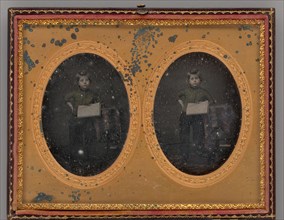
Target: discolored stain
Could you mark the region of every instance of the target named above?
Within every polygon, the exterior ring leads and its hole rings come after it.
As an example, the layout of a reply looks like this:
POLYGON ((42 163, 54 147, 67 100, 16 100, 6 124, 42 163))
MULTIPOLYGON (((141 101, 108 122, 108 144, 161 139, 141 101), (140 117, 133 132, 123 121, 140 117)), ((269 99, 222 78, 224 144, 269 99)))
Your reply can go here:
POLYGON ((30 31, 28 32, 33 32, 33 31, 32 27, 34 27, 29 24, 24 23, 23 25, 23 29, 26 30, 30 31))
POLYGON ((59 46, 60 42, 59 40, 56 40, 54 44, 56 45, 54 46, 59 46))
POLYGON ((159 37, 163 36, 163 32, 162 32, 158 34, 157 33, 157 37, 159 37))
POLYGON ((250 41, 246 43, 246 46, 252 46, 252 42, 250 41))
POLYGON ((56 40, 53 38, 54 39, 50 39, 52 40, 49 42, 54 43, 55 46, 59 46, 60 47, 64 45, 64 44, 68 41, 64 38, 60 40, 56 40))
POLYGON ((176 35, 172 35, 174 36, 170 36, 168 39, 169 42, 174 43, 176 40, 178 36, 176 35))
POLYGON ((27 37, 24 37, 23 40, 23 44, 25 45, 29 45, 30 43, 30 42, 27 37))
POLYGON ((73 203, 80 201, 80 199, 81 195, 80 190, 74 190, 76 191, 72 191, 70 195, 68 195, 69 199, 70 197, 73 203))
POLYGON ((189 30, 189 26, 187 24, 185 27, 185 31, 188 32, 189 30))
POLYGON ((130 69, 133 76, 137 73, 142 71, 140 64, 141 64, 141 61, 145 61, 142 59, 146 59, 147 54, 152 55, 153 54, 149 51, 151 47, 154 48, 158 44, 158 40, 156 39, 161 36, 161 32, 162 33, 158 27, 148 26, 147 27, 143 27, 138 29, 134 34, 134 39, 132 40, 132 44, 133 46, 130 51, 132 55, 131 60, 130 69))
POLYGON ((46 43, 43 43, 42 46, 44 49, 46 47, 46 43))
POLYGON ((53 200, 53 196, 49 195, 45 194, 47 193, 41 192, 33 199, 33 202, 37 203, 42 202, 51 202, 53 200))
POLYGON ((24 61, 28 66, 28 70, 30 71, 36 66, 34 62, 29 55, 27 51, 24 51, 23 57, 24 61))
POLYGON ((252 27, 249 25, 241 25, 238 29, 239 31, 243 31, 248 30, 252 31, 252 27))
POLYGON ((72 33, 71 36, 71 38, 75 40, 76 38, 77 40, 77 35, 74 33, 72 33))

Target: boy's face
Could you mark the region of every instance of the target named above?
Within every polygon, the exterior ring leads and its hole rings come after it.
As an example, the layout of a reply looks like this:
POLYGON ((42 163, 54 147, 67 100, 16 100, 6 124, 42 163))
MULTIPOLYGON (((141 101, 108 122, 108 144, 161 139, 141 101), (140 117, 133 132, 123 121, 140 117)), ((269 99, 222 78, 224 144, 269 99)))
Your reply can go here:
POLYGON ((85 90, 89 87, 90 83, 90 81, 88 77, 86 76, 80 76, 78 83, 79 87, 83 90, 85 90))
POLYGON ((201 81, 199 76, 195 74, 193 75, 194 74, 190 75, 189 80, 189 85, 192 87, 198 87, 200 85, 201 81))

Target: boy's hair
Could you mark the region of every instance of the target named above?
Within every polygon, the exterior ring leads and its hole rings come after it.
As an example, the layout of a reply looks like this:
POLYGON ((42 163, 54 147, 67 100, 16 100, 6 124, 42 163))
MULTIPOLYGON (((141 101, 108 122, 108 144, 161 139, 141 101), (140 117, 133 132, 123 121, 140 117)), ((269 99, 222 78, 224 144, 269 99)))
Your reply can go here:
POLYGON ((201 82, 202 80, 202 76, 200 72, 196 69, 193 69, 189 71, 187 75, 188 77, 188 82, 189 80, 191 75, 197 75, 199 78, 201 82))
POLYGON ((77 82, 79 82, 80 78, 84 76, 86 76, 91 82, 91 79, 90 74, 85 71, 81 71, 75 75, 77 82))

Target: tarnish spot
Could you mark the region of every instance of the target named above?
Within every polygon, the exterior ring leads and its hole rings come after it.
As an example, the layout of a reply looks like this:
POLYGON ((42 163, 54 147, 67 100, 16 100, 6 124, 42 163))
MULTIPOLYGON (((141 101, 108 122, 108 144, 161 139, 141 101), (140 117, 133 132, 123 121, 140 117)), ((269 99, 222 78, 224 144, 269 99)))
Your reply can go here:
POLYGON ((80 198, 81 194, 79 190, 75 190, 77 191, 72 191, 71 195, 67 196, 71 198, 73 203, 80 201, 80 198))
POLYGON ((28 66, 28 70, 30 71, 36 66, 34 62, 29 55, 27 51, 24 51, 23 57, 24 61, 28 66))
POLYGON ((242 25, 238 28, 239 30, 240 31, 245 30, 243 31, 248 30, 253 31, 251 26, 249 25, 242 25))
POLYGON ((176 41, 177 37, 177 35, 174 35, 168 38, 169 42, 174 43, 176 41))
POLYGON ((33 200, 33 202, 37 203, 42 202, 51 202, 53 200, 53 196, 45 194, 44 192, 40 192, 33 200))
POLYGON ((23 29, 26 30, 30 31, 28 32, 33 32, 32 26, 29 24, 24 23, 23 25, 23 29))
POLYGON ((75 40, 76 38, 77 40, 77 35, 74 33, 72 33, 71 36, 71 38, 75 40))
POLYGON ((158 43, 158 42, 157 38, 161 37, 163 35, 159 28, 151 26, 146 26, 148 27, 139 28, 135 34, 134 33, 134 38, 132 42, 133 47, 132 47, 130 51, 132 55, 130 67, 131 72, 134 77, 137 72, 142 72, 141 65, 143 61, 145 64, 145 60, 149 57, 148 56, 152 54, 149 50, 152 48, 156 48, 155 47, 158 43))

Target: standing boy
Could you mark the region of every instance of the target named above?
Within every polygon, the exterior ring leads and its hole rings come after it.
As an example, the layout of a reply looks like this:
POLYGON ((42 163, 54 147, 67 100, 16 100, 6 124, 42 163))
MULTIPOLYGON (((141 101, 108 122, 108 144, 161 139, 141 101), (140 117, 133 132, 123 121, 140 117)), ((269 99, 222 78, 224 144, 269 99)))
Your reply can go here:
POLYGON ((185 89, 179 92, 178 97, 178 101, 182 107, 182 112, 180 118, 180 138, 183 143, 190 143, 190 134, 192 128, 192 142, 193 146, 200 148, 204 146, 205 133, 204 124, 204 114, 187 114, 187 108, 188 104, 197 104, 201 102, 207 101, 210 103, 214 102, 212 98, 208 91, 204 89, 200 86, 202 81, 201 75, 199 71, 194 69, 188 73, 188 88, 185 89))
POLYGON ((91 92, 90 86, 91 82, 90 77, 87 73, 83 71, 77 74, 76 73, 76 78, 78 87, 76 89, 65 96, 65 101, 68 106, 72 112, 72 116, 69 121, 69 137, 71 149, 71 155, 75 158, 83 158, 88 160, 94 147, 93 146, 96 134, 96 130, 95 128, 96 122, 90 118, 83 118, 77 117, 78 113, 78 107, 83 104, 84 106, 99 102, 98 94, 96 96, 92 90, 91 92))

